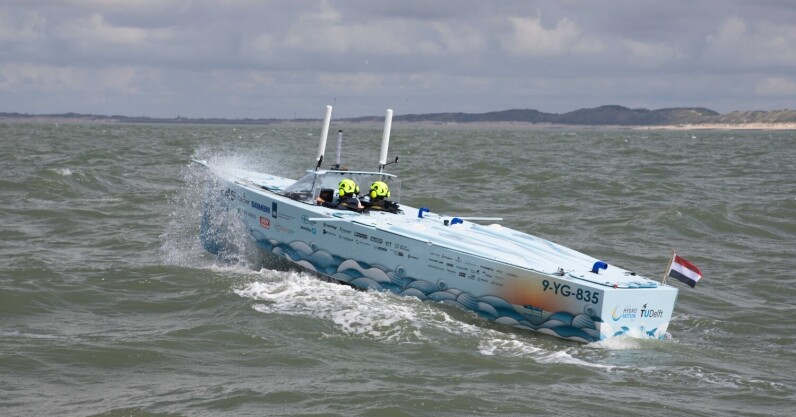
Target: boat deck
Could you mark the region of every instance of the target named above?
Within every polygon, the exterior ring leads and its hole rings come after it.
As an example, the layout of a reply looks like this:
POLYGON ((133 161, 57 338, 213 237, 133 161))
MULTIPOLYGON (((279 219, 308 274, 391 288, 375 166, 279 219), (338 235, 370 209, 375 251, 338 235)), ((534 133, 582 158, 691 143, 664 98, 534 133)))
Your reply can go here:
MULTIPOLYGON (((319 217, 325 217, 343 219, 414 240, 446 248, 473 256, 479 257, 548 275, 556 275, 566 279, 581 280, 611 288, 657 288, 660 284, 630 271, 611 265, 595 273, 591 272, 598 259, 547 240, 495 224, 483 225, 466 220, 461 223, 449 225, 453 217, 434 213, 425 213, 422 218, 418 217, 418 208, 401 205, 402 213, 372 212, 361 213, 331 209, 319 206, 311 206, 319 217)), ((235 169, 221 173, 232 180, 257 192, 279 192, 296 181, 287 178, 245 170, 235 169)))

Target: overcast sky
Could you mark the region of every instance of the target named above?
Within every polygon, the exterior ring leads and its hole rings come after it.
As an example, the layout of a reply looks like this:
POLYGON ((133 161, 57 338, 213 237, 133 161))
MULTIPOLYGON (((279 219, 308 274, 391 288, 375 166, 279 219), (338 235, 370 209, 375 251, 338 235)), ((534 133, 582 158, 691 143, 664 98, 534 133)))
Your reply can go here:
POLYGON ((719 111, 796 108, 796 0, 593 0, 519 1, 479 0, 323 1, 283 0, 0 0, 0 112, 55 113, 70 112, 162 117, 290 118, 299 117, 323 118, 323 105, 335 105, 334 117, 382 115, 389 106, 398 114, 460 111, 475 113, 523 107, 558 113, 606 104, 655 109, 678 106, 703 106, 719 111))

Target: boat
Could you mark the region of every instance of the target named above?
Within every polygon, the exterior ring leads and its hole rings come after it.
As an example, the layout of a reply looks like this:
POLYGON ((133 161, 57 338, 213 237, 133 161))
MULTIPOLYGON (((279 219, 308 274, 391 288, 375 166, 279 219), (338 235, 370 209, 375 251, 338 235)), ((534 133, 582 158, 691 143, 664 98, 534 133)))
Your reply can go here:
MULTIPOLYGON (((224 201, 223 209, 238 216, 257 246, 269 253, 285 259, 324 278, 365 290, 388 291, 397 294, 458 307, 505 325, 585 343, 601 341, 620 336, 659 339, 666 337, 678 292, 675 288, 539 237, 500 225, 498 218, 478 217, 457 217, 435 212, 425 207, 411 207, 400 202, 400 179, 387 171, 387 157, 393 110, 386 113, 378 171, 353 171, 340 169, 340 132, 336 164, 327 169, 322 168, 332 109, 327 105, 315 166, 297 181, 274 174, 237 169, 215 169, 202 159, 192 161, 208 169, 221 185, 221 192, 213 196, 224 201), (389 185, 391 210, 352 210, 329 207, 317 203, 338 199, 338 183, 349 178, 364 188, 377 180, 389 185)), ((200 235, 205 248, 216 254, 220 244, 206 216, 212 215, 205 210, 200 235)))

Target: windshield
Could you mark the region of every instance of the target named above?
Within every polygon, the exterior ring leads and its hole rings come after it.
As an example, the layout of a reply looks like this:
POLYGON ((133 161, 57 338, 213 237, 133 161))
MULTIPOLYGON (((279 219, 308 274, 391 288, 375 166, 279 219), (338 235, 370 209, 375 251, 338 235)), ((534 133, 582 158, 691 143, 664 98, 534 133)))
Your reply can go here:
POLYGON ((400 180, 392 174, 368 172, 342 171, 313 171, 283 190, 283 194, 290 198, 301 201, 314 204, 317 197, 321 194, 321 190, 332 190, 333 195, 337 196, 338 185, 340 181, 347 178, 352 180, 359 186, 360 190, 359 196, 364 197, 368 195, 371 184, 376 181, 382 181, 386 183, 390 190, 390 197, 387 199, 399 204, 400 196, 400 180))

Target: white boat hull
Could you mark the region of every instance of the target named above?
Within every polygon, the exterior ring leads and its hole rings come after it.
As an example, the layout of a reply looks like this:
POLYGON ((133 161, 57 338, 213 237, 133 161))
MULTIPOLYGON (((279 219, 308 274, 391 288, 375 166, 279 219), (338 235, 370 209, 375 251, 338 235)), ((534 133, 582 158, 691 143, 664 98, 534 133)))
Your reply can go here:
MULTIPOLYGON (((484 226, 467 221, 450 225, 451 218, 430 213, 420 218, 416 208, 402 206, 403 213, 342 211, 296 201, 279 193, 294 180, 253 172, 217 173, 224 183, 222 195, 229 210, 239 213, 250 234, 262 249, 324 276, 360 288, 391 292, 462 307, 502 324, 582 342, 594 342, 622 335, 646 338, 665 338, 677 296, 677 288, 658 283, 612 265, 596 273, 590 272, 597 259, 537 237, 497 225, 484 226)), ((202 230, 204 246, 212 251, 217 247, 212 231, 202 230)))

